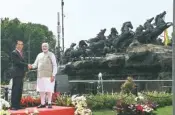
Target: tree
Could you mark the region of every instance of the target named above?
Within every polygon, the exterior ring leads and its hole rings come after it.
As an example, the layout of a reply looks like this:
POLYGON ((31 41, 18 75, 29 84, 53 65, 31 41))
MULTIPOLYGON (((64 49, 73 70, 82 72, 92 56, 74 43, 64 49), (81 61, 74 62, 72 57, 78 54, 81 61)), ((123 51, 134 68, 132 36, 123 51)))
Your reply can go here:
POLYGON ((50 48, 53 52, 56 44, 55 36, 54 36, 52 31, 49 31, 48 27, 44 25, 31 23, 24 23, 20 22, 17 18, 11 20, 8 18, 5 18, 1 19, 1 50, 2 56, 1 60, 2 66, 1 70, 2 82, 5 78, 5 76, 4 74, 9 67, 10 60, 10 56, 11 52, 15 49, 16 42, 17 40, 21 40, 24 41, 24 51, 26 58, 27 63, 29 60, 28 58, 30 53, 30 64, 31 63, 33 63, 38 53, 41 52, 41 46, 42 42, 47 42, 50 44, 50 48), (30 52, 29 51, 29 45, 30 47, 30 52))

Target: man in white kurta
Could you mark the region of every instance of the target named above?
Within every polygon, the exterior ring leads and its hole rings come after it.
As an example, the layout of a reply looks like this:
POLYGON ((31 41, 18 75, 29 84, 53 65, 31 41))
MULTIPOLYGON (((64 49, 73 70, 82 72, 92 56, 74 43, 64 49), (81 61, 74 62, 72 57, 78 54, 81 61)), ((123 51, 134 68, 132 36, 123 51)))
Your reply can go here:
POLYGON ((54 54, 48 50, 49 48, 49 47, 48 43, 43 43, 42 46, 42 52, 38 54, 34 63, 35 64, 30 65, 29 69, 33 69, 37 68, 37 91, 40 92, 41 100, 41 105, 38 106, 38 108, 42 108, 46 107, 45 102, 46 93, 47 93, 48 101, 48 108, 52 108, 52 103, 51 105, 52 98, 52 94, 54 91, 55 82, 55 78, 57 71, 57 67, 56 58, 54 54))

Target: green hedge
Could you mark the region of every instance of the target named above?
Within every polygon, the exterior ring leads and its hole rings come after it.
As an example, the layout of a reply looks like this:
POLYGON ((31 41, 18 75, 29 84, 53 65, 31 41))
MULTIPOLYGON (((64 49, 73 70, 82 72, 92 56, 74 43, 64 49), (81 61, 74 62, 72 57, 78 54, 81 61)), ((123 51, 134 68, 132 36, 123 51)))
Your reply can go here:
POLYGON ((149 100, 157 103, 159 108, 160 107, 168 106, 172 105, 172 97, 173 95, 169 93, 162 92, 158 92, 154 91, 155 92, 143 92, 143 93, 149 100))
MULTIPOLYGON (((134 104, 135 102, 135 98, 137 97, 131 94, 129 95, 118 93, 114 93, 116 94, 110 94, 98 95, 94 95, 86 96, 87 100, 87 103, 89 107, 93 110, 102 109, 111 109, 116 105, 116 101, 123 98, 124 101, 129 104, 134 104)), ((147 99, 158 104, 158 107, 162 107, 172 105, 172 94, 167 93, 163 92, 142 92, 143 95, 145 99, 147 99)))

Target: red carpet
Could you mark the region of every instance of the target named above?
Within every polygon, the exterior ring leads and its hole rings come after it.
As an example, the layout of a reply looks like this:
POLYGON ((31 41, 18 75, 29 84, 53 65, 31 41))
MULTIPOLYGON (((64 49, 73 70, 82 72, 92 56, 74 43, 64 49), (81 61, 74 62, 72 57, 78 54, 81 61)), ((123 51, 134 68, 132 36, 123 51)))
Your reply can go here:
MULTIPOLYGON (((46 108, 42 108, 36 109, 39 111, 39 115, 74 115, 74 108, 73 107, 69 107, 57 106, 53 106, 53 108, 51 109, 46 108)), ((27 115, 25 112, 26 109, 20 109, 22 110, 15 111, 9 110, 11 114, 12 115, 27 115)), ((31 108, 26 108, 30 111, 29 112, 31 111, 32 113, 34 109, 35 108, 37 107, 33 107, 31 108)))

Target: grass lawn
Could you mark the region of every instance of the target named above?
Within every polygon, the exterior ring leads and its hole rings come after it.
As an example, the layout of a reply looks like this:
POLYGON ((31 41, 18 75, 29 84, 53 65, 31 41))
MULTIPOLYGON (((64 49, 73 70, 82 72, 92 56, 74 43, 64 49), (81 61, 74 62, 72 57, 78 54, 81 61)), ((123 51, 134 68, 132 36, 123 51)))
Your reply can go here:
MULTIPOLYGON (((158 110, 154 112, 157 113, 157 115, 172 115, 172 106, 167 106, 162 108, 156 109, 158 110)), ((114 111, 110 110, 101 110, 97 111, 93 111, 93 115, 116 115, 114 111)))
MULTIPOLYGON (((167 106, 162 108, 156 109, 158 110, 154 112, 158 114, 156 115, 172 115, 172 110, 173 110, 172 106, 167 106)), ((97 113, 97 115, 98 115, 98 114, 97 113)))

